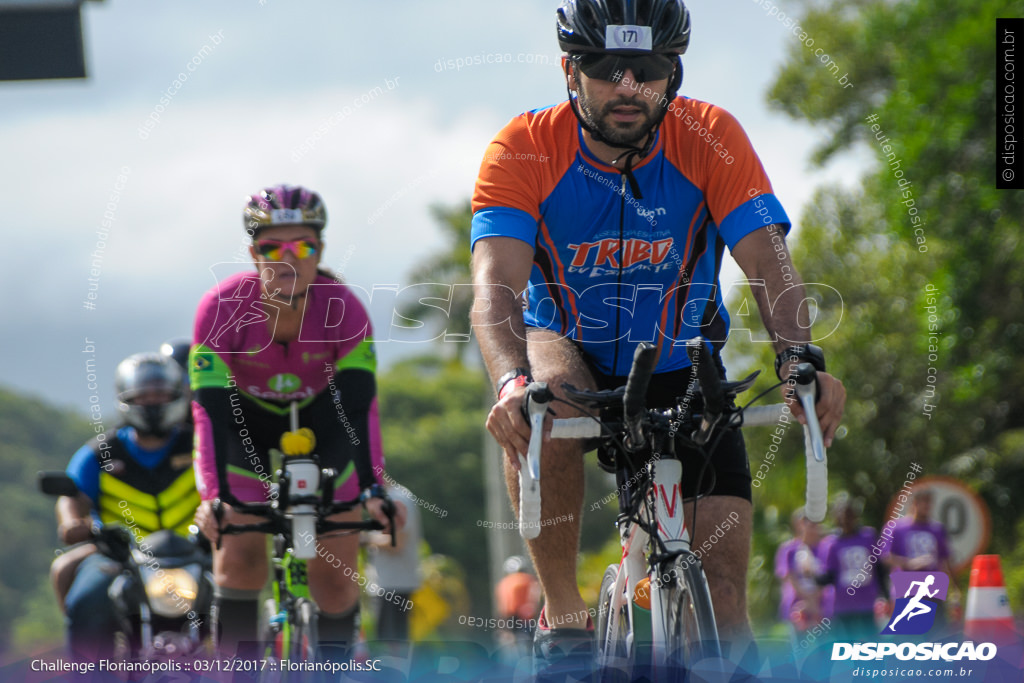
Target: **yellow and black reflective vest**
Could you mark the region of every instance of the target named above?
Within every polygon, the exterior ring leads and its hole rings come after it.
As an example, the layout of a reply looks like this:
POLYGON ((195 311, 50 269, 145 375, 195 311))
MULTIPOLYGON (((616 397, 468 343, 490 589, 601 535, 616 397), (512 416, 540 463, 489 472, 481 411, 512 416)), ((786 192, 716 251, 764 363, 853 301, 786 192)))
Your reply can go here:
POLYGON ((184 428, 174 437, 166 457, 154 468, 148 469, 137 462, 130 454, 120 437, 109 441, 109 458, 104 460, 106 466, 100 469, 99 482, 98 509, 102 523, 118 523, 133 529, 144 535, 163 529, 170 529, 183 536, 187 535, 200 499, 196 486, 192 462, 192 431, 184 428))

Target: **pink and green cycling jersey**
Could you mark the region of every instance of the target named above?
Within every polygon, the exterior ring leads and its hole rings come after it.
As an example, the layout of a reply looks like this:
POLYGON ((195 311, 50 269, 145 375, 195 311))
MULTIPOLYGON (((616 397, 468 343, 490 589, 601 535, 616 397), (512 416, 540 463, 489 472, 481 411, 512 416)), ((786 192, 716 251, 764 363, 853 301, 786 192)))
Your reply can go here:
POLYGON ((362 471, 380 473, 384 467, 374 380, 376 359, 370 322, 365 309, 348 287, 321 273, 307 291, 307 298, 298 338, 288 343, 274 342, 272 332, 274 308, 261 305, 262 285, 255 271, 229 276, 202 297, 196 315, 190 369, 195 425, 195 452, 197 484, 203 499, 217 498, 225 475, 232 494, 242 500, 260 500, 265 486, 250 466, 263 461, 254 455, 241 463, 237 454, 228 459, 227 451, 250 454, 277 447, 276 437, 265 424, 286 425, 291 402, 297 402, 301 415, 322 414, 312 426, 320 443, 322 433, 348 433, 345 466, 338 483, 337 499, 353 499, 358 495, 360 483, 354 475, 356 457, 369 461, 362 471), (218 465, 216 449, 225 450, 218 465), (335 405, 317 409, 333 401, 335 405))

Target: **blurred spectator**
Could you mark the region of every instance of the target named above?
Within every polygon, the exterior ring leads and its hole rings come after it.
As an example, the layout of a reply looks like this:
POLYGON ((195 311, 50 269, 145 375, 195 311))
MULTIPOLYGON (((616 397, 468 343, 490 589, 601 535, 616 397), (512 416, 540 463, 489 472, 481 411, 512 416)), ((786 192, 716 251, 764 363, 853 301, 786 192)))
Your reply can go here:
POLYGON ((419 553, 422 536, 421 519, 416 497, 405 487, 395 485, 388 488, 388 495, 395 501, 401 501, 407 509, 406 523, 398 532, 394 548, 391 544, 391 535, 373 531, 367 535, 370 557, 376 583, 383 591, 383 595, 373 596, 377 638, 381 640, 409 640, 409 611, 415 607, 410 598, 422 583, 419 553))
POLYGON ((782 600, 780 606, 780 619, 790 623, 793 642, 797 644, 804 632, 816 625, 826 616, 826 605, 823 600, 824 592, 817 582, 817 578, 821 571, 821 564, 816 553, 822 538, 820 524, 808 520, 802 507, 795 512, 790 520, 796 537, 780 545, 776 555, 776 576, 782 581, 782 600))
POLYGON ((833 507, 833 515, 839 531, 823 541, 819 552, 823 573, 818 580, 819 584, 835 586, 832 604, 832 629, 830 639, 848 642, 869 640, 877 631, 874 614, 876 600, 884 598, 881 582, 876 572, 877 564, 867 561, 877 537, 873 528, 859 525, 863 502, 842 496, 833 507))
POLYGON ((502 624, 497 636, 500 644, 513 647, 515 651, 522 650, 521 655, 529 654, 532 642, 532 633, 539 610, 541 599, 541 590, 537 578, 528 572, 527 560, 523 557, 517 555, 508 557, 503 566, 505 575, 495 588, 495 601, 498 617, 502 624))
MULTIPOLYGON (((896 521, 889 534, 883 529, 881 540, 883 544, 882 559, 892 572, 904 571, 933 572, 942 571, 949 577, 950 583, 949 605, 955 610, 959 610, 961 591, 950 562, 949 544, 944 526, 940 522, 931 520, 934 503, 934 494, 929 488, 916 488, 912 495, 910 515, 896 521)), ((940 607, 937 614, 936 627, 945 627, 944 612, 940 607)), ((893 595, 893 599, 905 597, 893 595)))

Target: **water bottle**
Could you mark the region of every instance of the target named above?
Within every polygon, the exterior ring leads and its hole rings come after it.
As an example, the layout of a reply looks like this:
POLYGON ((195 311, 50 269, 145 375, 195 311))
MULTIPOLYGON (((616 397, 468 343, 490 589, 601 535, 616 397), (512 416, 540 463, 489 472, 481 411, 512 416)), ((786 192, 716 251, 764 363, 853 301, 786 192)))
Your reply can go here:
MULTIPOLYGON (((316 509, 312 503, 300 503, 290 505, 288 512, 292 519, 292 535, 294 556, 299 559, 311 559, 316 556, 316 509)), ((289 500, 294 501, 309 497, 314 499, 320 484, 320 468, 312 459, 288 458, 285 464, 289 479, 289 500)))

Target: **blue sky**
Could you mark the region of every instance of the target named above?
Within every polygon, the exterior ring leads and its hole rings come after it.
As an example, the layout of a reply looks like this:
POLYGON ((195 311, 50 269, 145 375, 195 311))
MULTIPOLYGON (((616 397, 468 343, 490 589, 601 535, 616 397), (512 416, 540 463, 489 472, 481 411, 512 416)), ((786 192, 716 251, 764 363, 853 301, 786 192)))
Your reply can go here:
MULTIPOLYGON (((89 404, 85 360, 95 355, 101 404, 113 406, 112 373, 117 361, 134 352, 155 349, 165 339, 190 335, 194 309, 202 293, 228 272, 243 268, 242 198, 264 185, 282 182, 307 184, 324 195, 330 217, 324 263, 364 289, 409 285, 406 275, 423 256, 442 248, 441 235, 426 210, 433 202, 456 203, 469 197, 485 146, 502 125, 521 111, 562 101, 565 96, 554 29, 555 1, 479 2, 448 0, 430 3, 275 0, 211 3, 108 0, 83 6, 88 80, 0 84, 0 180, 13 248, 8 250, 0 350, 10 362, 0 382, 84 412, 89 404), (463 68, 443 68, 449 61, 479 62, 463 68)), ((801 208, 818 184, 855 178, 866 157, 845 157, 823 171, 807 167, 808 150, 824 135, 767 110, 765 92, 796 37, 758 1, 690 2, 694 26, 682 94, 723 105, 743 123, 790 215, 798 225, 801 208)), ((383 364, 419 349, 409 340, 378 344, 383 364)), ((371 310, 379 339, 391 323, 387 305, 371 310)), ((815 36, 816 43, 827 47, 828 36, 815 36)))

